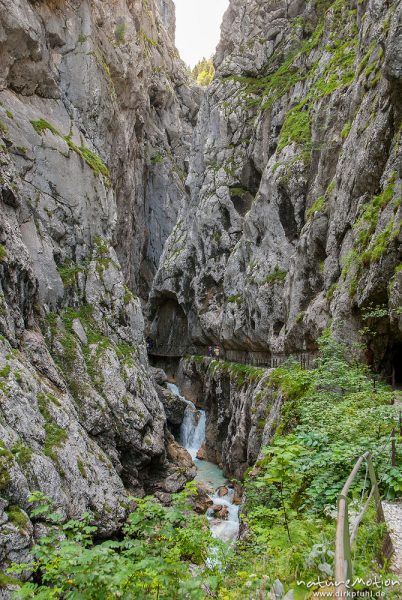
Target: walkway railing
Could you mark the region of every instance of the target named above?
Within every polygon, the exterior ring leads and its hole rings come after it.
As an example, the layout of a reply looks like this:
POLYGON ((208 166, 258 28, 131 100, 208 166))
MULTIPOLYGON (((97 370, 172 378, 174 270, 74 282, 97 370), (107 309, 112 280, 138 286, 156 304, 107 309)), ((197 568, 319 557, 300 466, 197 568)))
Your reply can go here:
MULTIPOLYGON (((359 526, 365 515, 372 499, 374 498, 376 510, 376 518, 378 523, 385 523, 385 521, 378 484, 370 453, 366 452, 357 461, 338 498, 338 511, 336 535, 335 568, 335 573, 336 591, 334 597, 339 598, 351 597, 351 587, 353 579, 353 573, 352 554, 351 549, 356 539, 359 526), (366 462, 368 475, 371 483, 371 490, 360 513, 356 518, 351 532, 349 524, 348 503, 348 495, 350 490, 361 467, 366 462)), ((389 534, 386 532, 382 549, 382 555, 389 559, 393 552, 393 547, 389 534)))
MULTIPOLYGON (((285 354, 272 354, 266 351, 252 351, 236 349, 235 350, 219 348, 220 352, 220 358, 229 362, 236 362, 261 367, 272 368, 276 368, 280 366, 287 360, 291 358, 299 362, 300 366, 305 369, 312 369, 316 367, 317 354, 310 352, 299 353, 287 355, 285 354)), ((180 358, 184 355, 188 355, 209 356, 208 346, 200 346, 188 347, 184 352, 176 349, 155 346, 148 349, 148 353, 151 357, 172 358, 180 358)))

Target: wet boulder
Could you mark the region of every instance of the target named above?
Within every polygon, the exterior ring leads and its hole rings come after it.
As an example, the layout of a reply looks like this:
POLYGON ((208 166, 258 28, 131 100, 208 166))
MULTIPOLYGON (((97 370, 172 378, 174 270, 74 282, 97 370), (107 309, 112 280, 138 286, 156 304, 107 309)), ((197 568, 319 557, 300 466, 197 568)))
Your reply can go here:
POLYGON ((223 497, 227 495, 229 491, 228 487, 224 486, 222 486, 218 488, 217 493, 218 497, 222 498, 223 497))
POLYGON ((227 506, 223 505, 216 505, 212 506, 213 516, 218 519, 227 520, 229 515, 229 510, 227 506))

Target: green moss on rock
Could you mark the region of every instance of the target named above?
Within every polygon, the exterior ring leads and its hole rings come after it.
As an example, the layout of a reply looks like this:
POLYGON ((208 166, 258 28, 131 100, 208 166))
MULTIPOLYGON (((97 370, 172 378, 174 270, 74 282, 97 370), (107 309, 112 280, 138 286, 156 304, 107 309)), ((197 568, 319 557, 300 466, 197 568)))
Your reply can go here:
POLYGON ((283 282, 285 279, 287 275, 287 271, 280 269, 277 265, 272 273, 271 273, 266 277, 265 278, 263 282, 264 284, 268 284, 273 283, 273 284, 283 282))
POLYGON ((27 466, 30 462, 33 454, 32 450, 21 442, 19 442, 12 447, 11 451, 15 459, 20 466, 23 467, 27 466))
POLYGON ((17 528, 23 531, 27 529, 29 524, 29 519, 25 514, 19 507, 15 505, 11 505, 6 511, 10 522, 17 528))
POLYGON ((7 256, 7 251, 4 245, 2 244, 0 244, 0 263, 4 261, 7 256))

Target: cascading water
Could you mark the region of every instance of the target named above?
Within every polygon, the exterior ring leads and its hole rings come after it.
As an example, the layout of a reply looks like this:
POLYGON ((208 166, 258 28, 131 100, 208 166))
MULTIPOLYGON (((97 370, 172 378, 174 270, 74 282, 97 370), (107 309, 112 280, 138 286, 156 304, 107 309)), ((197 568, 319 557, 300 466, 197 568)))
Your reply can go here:
POLYGON ((205 411, 197 410, 193 404, 189 403, 186 407, 180 433, 180 442, 188 451, 193 459, 195 459, 198 451, 202 444, 205 438, 206 415, 205 411))
MULTIPOLYGON (((184 398, 187 404, 180 432, 180 443, 190 454, 197 468, 197 480, 206 484, 216 491, 209 496, 215 505, 207 511, 207 516, 213 536, 226 542, 231 543, 237 539, 239 531, 239 506, 234 503, 234 489, 225 486, 226 480, 221 469, 215 464, 197 458, 197 453, 205 440, 206 414, 204 410, 198 410, 193 403, 184 398), (215 513, 218 506, 227 512, 226 518, 216 518, 215 513)), ((183 398, 178 387, 174 384, 167 384, 170 391, 174 394, 183 398)))

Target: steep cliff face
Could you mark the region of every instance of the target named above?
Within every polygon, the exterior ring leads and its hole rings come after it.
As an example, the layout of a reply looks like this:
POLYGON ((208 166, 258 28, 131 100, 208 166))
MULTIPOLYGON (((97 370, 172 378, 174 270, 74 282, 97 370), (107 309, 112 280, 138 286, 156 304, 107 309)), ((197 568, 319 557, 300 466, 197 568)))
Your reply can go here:
POLYGON ((199 90, 191 85, 174 46, 174 6, 170 0, 154 1, 5 1, 0 2, 0 495, 5 499, 0 506, 0 565, 23 556, 30 546, 33 529, 28 519, 24 528, 13 525, 11 505, 26 509, 29 492, 37 489, 52 497, 64 515, 77 515, 88 509, 94 510, 101 535, 115 531, 124 515, 126 493, 142 494, 149 491, 164 495, 181 488, 193 471, 166 428, 166 414, 149 372, 143 335, 144 323, 138 294, 146 296, 163 244, 177 218, 177 212, 185 194, 184 185, 191 134, 198 107, 199 90))
POLYGON ((241 2, 232 0, 223 22, 221 42, 215 58, 217 76, 202 103, 187 182, 192 192, 170 237, 152 290, 151 313, 156 316, 152 329, 169 351, 190 344, 218 343, 230 349, 287 353, 316 349, 315 341, 323 328, 333 320, 337 333, 351 343, 362 340, 361 329, 374 326, 382 335, 365 340, 371 344, 369 359, 388 371, 402 337, 400 309, 402 289, 401 252, 401 33, 402 3, 398 1, 362 0, 278 0, 241 2), (371 305, 382 305, 381 318, 363 321, 361 313, 371 305), (177 332, 176 338, 166 334, 173 322, 177 332), (163 324, 158 316, 165 311, 163 324))

